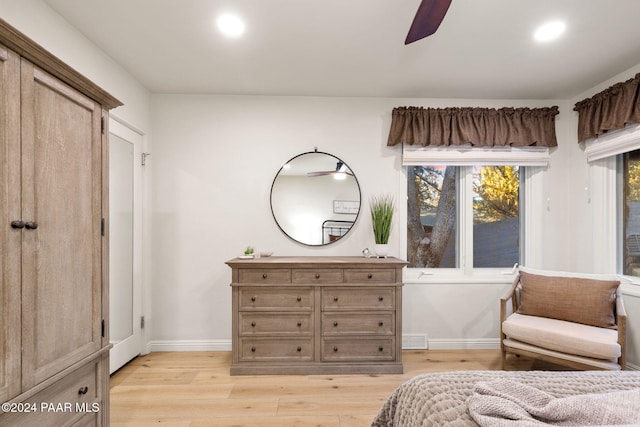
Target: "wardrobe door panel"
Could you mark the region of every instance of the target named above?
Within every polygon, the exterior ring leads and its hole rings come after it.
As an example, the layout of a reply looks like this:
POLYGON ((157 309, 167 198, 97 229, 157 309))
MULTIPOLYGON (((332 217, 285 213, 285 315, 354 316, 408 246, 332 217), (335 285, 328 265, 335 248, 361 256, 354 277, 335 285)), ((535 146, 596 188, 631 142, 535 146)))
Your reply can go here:
POLYGON ((100 123, 102 112, 100 105, 67 86, 23 59, 21 72, 22 108, 22 183, 23 219, 27 225, 23 233, 23 365, 23 389, 27 389, 68 367, 101 348, 101 288, 102 146, 100 123))
POLYGON ((4 402, 20 393, 21 340, 20 320, 21 230, 17 224, 12 227, 12 222, 21 220, 20 203, 20 94, 19 90, 20 76, 20 59, 18 55, 0 45, 0 184, 0 216, 1 220, 0 233, 0 402, 4 402))

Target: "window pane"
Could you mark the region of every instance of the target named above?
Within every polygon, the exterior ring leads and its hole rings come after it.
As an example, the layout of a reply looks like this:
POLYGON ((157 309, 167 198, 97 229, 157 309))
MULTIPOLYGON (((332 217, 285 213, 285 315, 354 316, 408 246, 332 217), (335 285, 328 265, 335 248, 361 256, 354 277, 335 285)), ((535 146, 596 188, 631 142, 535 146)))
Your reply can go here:
POLYGON ((623 155, 624 163, 624 189, 623 193, 624 199, 624 227, 625 244, 623 249, 624 255, 624 274, 636 276, 640 276, 640 149, 623 155))
POLYGON ((510 267, 519 261, 520 216, 519 211, 519 166, 475 166, 473 173, 473 264, 474 268, 491 268, 510 267))
POLYGON ((457 214, 456 193, 458 167, 422 166, 408 167, 408 213, 407 250, 409 267, 420 268, 453 268, 457 266, 456 257, 457 251, 456 244, 457 214))

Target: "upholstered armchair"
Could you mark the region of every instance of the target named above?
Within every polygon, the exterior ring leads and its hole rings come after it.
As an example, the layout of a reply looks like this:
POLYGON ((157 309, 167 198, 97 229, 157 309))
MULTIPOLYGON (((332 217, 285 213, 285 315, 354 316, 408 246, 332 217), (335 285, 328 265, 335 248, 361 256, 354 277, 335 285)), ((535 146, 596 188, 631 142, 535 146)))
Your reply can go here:
POLYGON ((546 271, 521 268, 512 286, 500 301, 500 324, 502 364, 504 370, 506 357, 510 353, 543 360, 571 368, 582 369, 625 370, 626 314, 622 298, 619 279, 615 276, 546 271))

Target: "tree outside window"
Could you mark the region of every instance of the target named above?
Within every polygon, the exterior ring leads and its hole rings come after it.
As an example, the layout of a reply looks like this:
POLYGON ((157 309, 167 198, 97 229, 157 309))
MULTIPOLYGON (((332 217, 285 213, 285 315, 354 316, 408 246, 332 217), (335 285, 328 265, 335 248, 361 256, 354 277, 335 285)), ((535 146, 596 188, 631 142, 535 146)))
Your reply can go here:
POLYGON ((516 166, 478 166, 470 167, 440 166, 410 166, 407 171, 408 183, 408 213, 407 256, 410 268, 461 268, 460 255, 466 248, 461 242, 473 242, 473 260, 466 261, 474 268, 491 268, 510 267, 519 260, 520 249, 520 168, 516 166), (470 229, 471 238, 461 238, 459 229, 470 229), (467 223, 472 226, 464 228, 459 225, 467 223))

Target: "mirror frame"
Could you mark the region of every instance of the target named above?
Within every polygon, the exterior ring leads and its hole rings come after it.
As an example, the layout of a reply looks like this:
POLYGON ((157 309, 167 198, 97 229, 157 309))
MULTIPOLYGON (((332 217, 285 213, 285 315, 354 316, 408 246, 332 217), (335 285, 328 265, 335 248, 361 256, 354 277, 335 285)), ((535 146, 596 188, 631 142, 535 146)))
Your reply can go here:
POLYGON ((294 242, 307 246, 314 247, 319 247, 326 246, 339 241, 351 232, 359 217, 362 209, 362 190, 358 180, 352 168, 343 160, 332 154, 326 152, 318 151, 317 148, 315 150, 301 153, 291 158, 283 164, 277 172, 272 182, 270 193, 270 207, 273 219, 281 232, 294 242), (285 166, 299 157, 309 154, 321 154, 329 156, 333 158, 338 162, 342 162, 352 174, 356 184, 358 191, 359 204, 357 213, 350 228, 343 234, 339 238, 323 243, 316 244, 303 242, 294 238, 282 228, 275 214, 273 204, 273 192, 275 183, 285 166))

